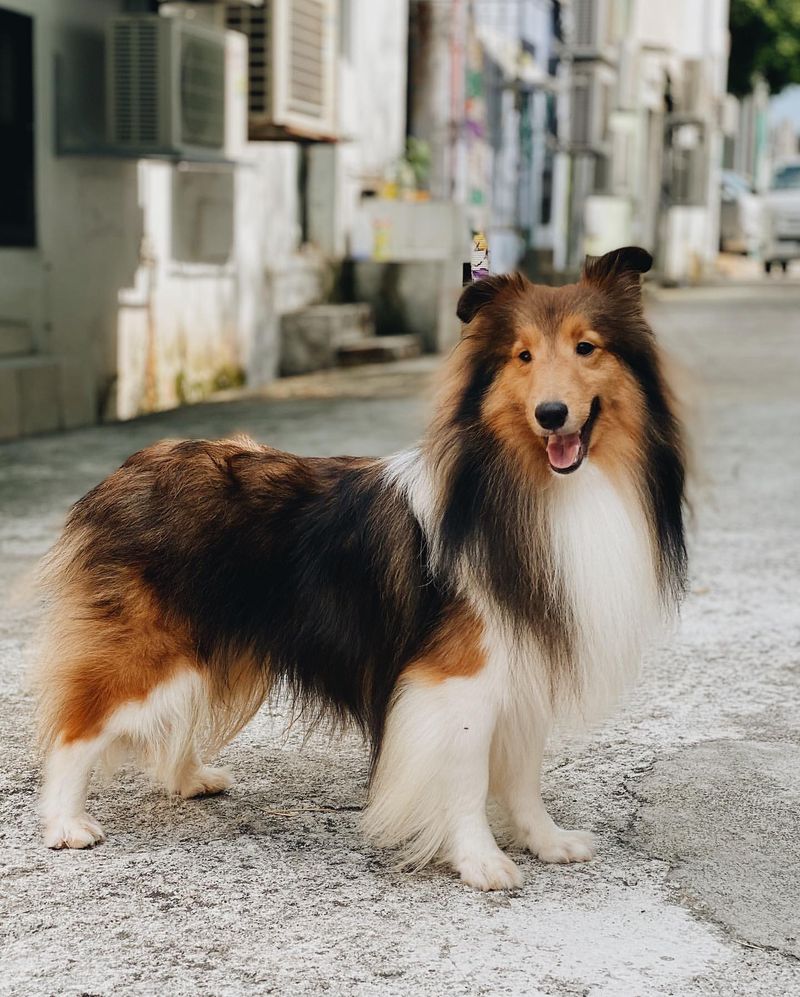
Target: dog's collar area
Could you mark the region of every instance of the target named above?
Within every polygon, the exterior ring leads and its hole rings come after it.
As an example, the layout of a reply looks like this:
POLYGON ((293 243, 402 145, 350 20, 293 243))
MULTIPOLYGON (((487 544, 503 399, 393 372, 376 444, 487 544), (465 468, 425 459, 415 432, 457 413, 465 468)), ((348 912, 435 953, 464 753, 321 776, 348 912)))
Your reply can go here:
POLYGON ((556 433, 548 438, 547 449, 548 459, 551 470, 555 473, 563 475, 572 473, 579 468, 588 454, 592 430, 601 411, 601 404, 599 396, 595 396, 592 400, 588 417, 580 431, 574 435, 578 439, 573 441, 571 437, 559 437, 556 433), (565 466, 559 466, 553 459, 556 452, 562 457, 567 448, 564 441, 569 439, 573 447, 577 447, 575 459, 565 466))

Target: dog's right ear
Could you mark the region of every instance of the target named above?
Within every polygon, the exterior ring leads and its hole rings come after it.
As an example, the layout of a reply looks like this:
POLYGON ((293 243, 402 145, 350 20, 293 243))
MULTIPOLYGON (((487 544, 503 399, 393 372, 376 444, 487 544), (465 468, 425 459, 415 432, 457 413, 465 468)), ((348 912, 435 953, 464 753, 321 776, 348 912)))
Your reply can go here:
POLYGON ((630 289, 641 289, 641 275, 649 271, 653 263, 653 257, 646 249, 634 246, 627 246, 607 253, 600 257, 587 256, 583 266, 582 282, 607 287, 618 285, 630 289))
POLYGON ((457 315, 462 323, 468 324, 482 308, 494 301, 500 292, 505 289, 519 284, 521 278, 516 274, 510 275, 494 275, 466 285, 463 290, 457 305, 457 315))

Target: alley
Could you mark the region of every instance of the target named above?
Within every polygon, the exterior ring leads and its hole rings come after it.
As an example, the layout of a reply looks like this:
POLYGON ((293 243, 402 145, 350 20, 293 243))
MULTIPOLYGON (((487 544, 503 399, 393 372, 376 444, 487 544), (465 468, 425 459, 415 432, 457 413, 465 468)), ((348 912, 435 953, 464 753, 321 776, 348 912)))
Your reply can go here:
POLYGON ((24 690, 23 662, 37 613, 26 579, 54 537, 70 504, 133 451, 161 437, 223 435, 244 429, 263 442, 304 453, 389 453, 414 441, 424 426, 432 362, 281 383, 272 396, 206 404, 136 421, 30 439, 0 447, 0 903, 15 915, 0 917, 0 994, 168 994, 495 995, 775 995, 800 993, 800 786, 800 628, 797 565, 800 552, 800 390, 800 283, 775 281, 656 292, 649 306, 655 330, 687 372, 692 402, 690 421, 697 443, 690 591, 676 633, 648 660, 643 679, 622 711, 586 736, 564 736, 550 755, 545 794, 560 822, 594 830, 601 850, 589 865, 556 868, 519 855, 526 884, 515 894, 476 894, 440 869, 411 875, 392 870, 391 857, 367 847, 357 827, 366 777, 366 752, 354 735, 331 740, 294 728, 287 734, 280 704, 262 713, 223 754, 237 778, 230 794, 209 800, 169 800, 131 770, 94 789, 91 810, 110 834, 107 843, 89 852, 48 852, 39 843, 34 806, 37 775, 31 749, 31 702, 24 690))

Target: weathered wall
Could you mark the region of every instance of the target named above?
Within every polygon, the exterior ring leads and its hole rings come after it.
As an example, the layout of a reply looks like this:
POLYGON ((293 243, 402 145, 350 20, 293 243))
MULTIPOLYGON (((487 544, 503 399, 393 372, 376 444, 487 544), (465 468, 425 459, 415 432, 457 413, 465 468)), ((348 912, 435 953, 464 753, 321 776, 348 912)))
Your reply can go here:
POLYGON ((60 155, 58 148, 103 141, 103 42, 105 21, 122 8, 117 0, 4 0, 4 6, 34 17, 37 245, 36 249, 0 249, 0 328, 30 328, 32 355, 0 358, 0 438, 91 422, 100 417, 126 417, 202 397, 212 389, 242 380, 257 382, 273 377, 276 370, 279 314, 320 298, 325 268, 318 254, 300 251, 299 148, 292 143, 246 144, 236 167, 223 168, 78 155, 60 155))
POLYGON ((4 391, 17 390, 17 426, 7 419, 3 432, 8 435, 88 422, 95 418, 98 402, 113 365, 111 345, 115 323, 117 290, 131 280, 136 264, 139 217, 135 185, 135 164, 128 162, 55 157, 55 74, 57 61, 101 43, 101 20, 119 7, 116 3, 100 4, 90 0, 65 0, 58 4, 29 0, 6 0, 4 7, 34 16, 36 187, 38 242, 37 249, 0 249, 0 320, 23 323, 31 329, 37 361, 6 359, 2 374, 4 391), (32 396, 22 386, 26 378, 38 381, 32 396), (26 366, 36 375, 21 373, 26 366))
POLYGON ((258 384, 275 376, 278 363, 278 328, 281 315, 323 297, 326 265, 320 254, 300 250, 298 171, 298 147, 289 143, 249 144, 235 168, 140 162, 137 181, 142 208, 142 239, 134 282, 121 292, 117 340, 119 377, 115 413, 122 417, 200 399, 214 390, 243 383, 258 384))

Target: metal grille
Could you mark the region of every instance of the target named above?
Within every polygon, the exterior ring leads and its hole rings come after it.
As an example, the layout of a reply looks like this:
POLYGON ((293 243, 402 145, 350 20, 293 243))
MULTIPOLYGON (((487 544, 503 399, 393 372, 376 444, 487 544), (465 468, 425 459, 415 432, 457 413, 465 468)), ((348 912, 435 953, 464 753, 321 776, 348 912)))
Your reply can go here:
POLYGON ((203 147, 218 148, 224 145, 225 131, 225 59, 223 46, 217 42, 187 34, 181 34, 180 51, 181 141, 203 147))
POLYGON ((271 0, 265 0, 264 6, 255 8, 245 3, 234 3, 226 4, 226 23, 228 28, 239 31, 247 36, 249 48, 248 60, 249 64, 249 112, 255 115, 269 115, 272 111, 271 29, 273 13, 271 0))
POLYGON ((159 71, 159 34, 153 22, 128 20, 115 24, 113 32, 114 64, 113 91, 114 112, 113 116, 114 128, 113 140, 126 145, 150 145, 159 143, 159 108, 158 93, 159 71))
POLYGON ((571 124, 571 140, 574 145, 587 146, 591 144, 591 85, 589 80, 575 80, 572 89, 571 124))
POLYGON ((326 7, 325 0, 294 0, 290 8, 289 43, 290 55, 288 77, 288 106, 290 110, 305 114, 322 115, 324 111, 326 7))
POLYGON ((575 34, 574 45, 584 47, 593 47, 596 42, 597 0, 575 0, 574 7, 574 20, 575 34))
POLYGON ((314 134, 326 133, 332 130, 333 68, 336 17, 334 4, 329 0, 265 0, 263 7, 254 7, 239 0, 223 0, 226 27, 246 34, 249 44, 249 104, 251 137, 275 137, 269 130, 272 126, 314 134))

